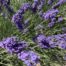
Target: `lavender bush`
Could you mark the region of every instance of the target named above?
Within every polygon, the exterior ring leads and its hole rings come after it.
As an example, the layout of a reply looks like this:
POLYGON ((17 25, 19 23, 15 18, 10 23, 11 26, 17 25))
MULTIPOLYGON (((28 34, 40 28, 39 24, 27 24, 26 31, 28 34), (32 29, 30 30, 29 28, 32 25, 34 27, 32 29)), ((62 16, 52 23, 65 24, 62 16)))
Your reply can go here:
POLYGON ((0 65, 3 66, 65 66, 66 64, 66 21, 65 23, 66 19, 66 9, 65 11, 66 5, 66 0, 0 0, 0 65))

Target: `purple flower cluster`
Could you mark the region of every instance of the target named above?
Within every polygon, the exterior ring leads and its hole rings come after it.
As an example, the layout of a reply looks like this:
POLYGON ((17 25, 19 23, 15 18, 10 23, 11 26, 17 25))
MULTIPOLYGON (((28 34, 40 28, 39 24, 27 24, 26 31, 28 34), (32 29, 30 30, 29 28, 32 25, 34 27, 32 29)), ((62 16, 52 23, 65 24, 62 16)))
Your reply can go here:
MULTIPOLYGON (((27 10, 31 10, 33 13, 40 12, 38 13, 42 19, 49 21, 48 27, 52 27, 56 22, 62 22, 63 21, 63 17, 61 16, 56 16, 59 14, 59 10, 56 8, 58 7, 65 2, 66 2, 66 0, 59 0, 56 4, 52 6, 52 8, 47 11, 43 13, 43 10, 42 9, 45 3, 45 0, 34 0, 32 4, 28 3, 24 3, 16 13, 14 14, 12 18, 12 22, 15 23, 17 28, 21 31, 23 30, 23 33, 26 33, 28 30, 29 29, 24 27, 26 26, 27 28, 26 24, 28 24, 28 23, 30 19, 30 18, 26 20, 24 20, 24 14, 27 10)), ((1 48, 5 48, 7 51, 8 52, 12 54, 13 53, 15 53, 19 59, 23 61, 25 65, 26 64, 28 66, 37 66, 37 62, 38 63, 40 58, 37 53, 36 53, 31 50, 27 50, 28 48, 29 47, 27 42, 23 40, 22 41, 18 39, 20 38, 17 37, 9 37, 0 42, 0 46, 1 48)), ((40 47, 46 49, 51 48, 55 48, 55 47, 63 49, 66 49, 66 34, 62 34, 54 35, 46 37, 46 36, 40 33, 41 34, 36 35, 33 39, 35 43, 36 42, 39 46, 40 47)), ((10 0, 0 0, 0 2, 9 12, 13 13, 15 12, 11 9, 9 3, 10 5, 10 0)), ((37 26, 36 26, 35 30, 43 29, 44 27, 40 24, 37 26)), ((51 5, 54 1, 55 0, 48 0, 48 5, 51 5)))
POLYGON ((34 0, 33 4, 32 5, 32 11, 35 12, 38 10, 38 11, 42 10, 42 8, 44 5, 45 4, 45 0, 34 0))
POLYGON ((21 13, 21 11, 18 11, 14 16, 13 14, 12 21, 13 22, 14 22, 19 30, 22 31, 23 30, 23 26, 22 21, 23 21, 23 17, 21 13))
POLYGON ((20 9, 14 14, 12 18, 12 22, 14 22, 19 30, 21 31, 24 29, 24 27, 26 25, 26 23, 25 24, 23 19, 23 14, 29 9, 29 10, 31 10, 32 12, 36 12, 37 8, 38 10, 41 10, 43 5, 44 5, 45 2, 45 0, 40 0, 39 2, 38 0, 34 0, 33 4, 31 5, 30 3, 25 3, 20 7, 20 9), (40 3, 40 4, 39 3, 40 3), (39 5, 39 6, 38 6, 39 5))
POLYGON ((63 21, 63 17, 59 16, 58 18, 57 16, 59 12, 59 10, 57 9, 52 9, 48 10, 48 11, 44 13, 40 12, 40 14, 39 14, 44 20, 48 20, 49 22, 48 27, 53 27, 56 22, 62 22, 63 21))
POLYGON ((4 48, 10 53, 18 53, 22 51, 23 50, 28 47, 28 45, 26 41, 18 41, 20 40, 16 37, 9 37, 5 39, 1 42, 0 43, 0 47, 4 48))
POLYGON ((51 20, 51 19, 56 17, 59 12, 59 10, 57 9, 51 9, 49 10, 45 13, 43 13, 42 18, 46 20, 51 20))
POLYGON ((49 43, 52 48, 57 47, 61 48, 62 49, 66 49, 66 34, 59 34, 57 35, 50 36, 46 39, 48 39, 49 43))
POLYGON ((35 65, 39 62, 40 56, 38 56, 38 54, 30 50, 31 51, 25 49, 28 48, 28 43, 25 41, 18 40, 20 39, 17 37, 9 37, 5 39, 2 39, 4 40, 0 42, 0 46, 1 48, 5 48, 7 51, 8 52, 11 54, 15 53, 17 55, 18 59, 22 60, 24 63, 25 64, 28 66, 37 66, 35 65))
POLYGON ((40 57, 37 55, 38 54, 32 51, 24 51, 18 54, 18 58, 24 62, 27 66, 36 66, 36 65, 39 61, 40 57))
POLYGON ((50 36, 47 37, 42 34, 38 34, 40 35, 37 35, 34 39, 37 44, 42 48, 53 48, 58 47, 62 49, 66 49, 66 34, 61 34, 50 36))
POLYGON ((37 36, 33 38, 36 43, 42 48, 50 48, 49 42, 48 41, 46 37, 47 36, 42 35, 44 34, 41 34, 37 35, 37 36))
MULTIPOLYGON (((59 15, 59 11, 60 10, 56 9, 53 8, 43 13, 42 10, 42 8, 45 4, 46 3, 45 0, 34 0, 32 4, 32 5, 29 3, 24 3, 17 12, 13 15, 12 20, 12 22, 14 22, 19 30, 21 31, 26 27, 23 27, 27 24, 25 24, 23 19, 23 15, 28 9, 31 10, 31 11, 36 13, 36 11, 38 11, 40 16, 45 20, 48 20, 49 22, 48 27, 53 27, 56 22, 62 22, 63 21, 63 17, 61 16, 57 17, 58 13, 59 15)), ((50 4, 54 2, 54 0, 48 0, 48 4, 50 4)), ((59 1, 64 2, 66 1, 62 1, 61 0, 59 1)))
POLYGON ((20 8, 18 11, 18 12, 15 13, 12 18, 12 22, 14 22, 19 30, 22 31, 24 28, 24 24, 23 15, 25 12, 26 11, 31 8, 31 7, 30 3, 24 3, 20 8))
MULTIPOLYGON (((56 4, 52 6, 52 8, 47 11, 43 13, 41 8, 40 12, 39 10, 39 15, 42 19, 47 20, 51 23, 48 24, 48 27, 51 27, 49 28, 53 27, 56 22, 62 22, 64 20, 62 16, 57 16, 59 13, 59 9, 58 11, 57 7, 66 2, 66 0, 59 0, 56 4)), ((51 5, 54 1, 55 0, 48 0, 48 4, 51 5)))

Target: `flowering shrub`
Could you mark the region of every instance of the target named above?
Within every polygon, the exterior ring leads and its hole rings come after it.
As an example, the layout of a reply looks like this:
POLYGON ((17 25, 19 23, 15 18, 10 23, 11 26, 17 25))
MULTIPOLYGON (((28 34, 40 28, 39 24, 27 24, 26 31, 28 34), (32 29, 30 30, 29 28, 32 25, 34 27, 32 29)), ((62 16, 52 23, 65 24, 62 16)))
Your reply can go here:
MULTIPOLYGON (((12 56, 16 56, 13 58, 10 58, 10 60, 7 54, 6 54, 8 60, 11 64, 11 65, 20 66, 25 66, 23 65, 30 66, 56 66, 60 65, 65 66, 66 64, 65 65, 66 61, 65 59, 66 53, 66 28, 65 30, 66 26, 66 18, 65 14, 66 16, 65 10, 66 12, 65 8, 66 0, 55 0, 57 1, 53 0, 27 0, 29 1, 25 0, 24 1, 22 0, 11 0, 13 1, 7 0, 0 0, 0 19, 1 23, 0 28, 0 41, 1 39, 0 44, 1 54, 0 54, 2 58, 2 48, 3 50, 3 54, 5 50, 12 56), (14 62, 11 60, 12 59, 14 60, 14 62), (12 64, 15 62, 16 64, 12 64), (13 59, 16 58, 15 60, 13 59), (15 61, 16 59, 16 62, 15 61)), ((8 65, 8 66, 10 65, 1 61, 0 65, 4 64, 4 66, 8 65)), ((0 59, 1 60, 2 60, 4 59, 0 59)))

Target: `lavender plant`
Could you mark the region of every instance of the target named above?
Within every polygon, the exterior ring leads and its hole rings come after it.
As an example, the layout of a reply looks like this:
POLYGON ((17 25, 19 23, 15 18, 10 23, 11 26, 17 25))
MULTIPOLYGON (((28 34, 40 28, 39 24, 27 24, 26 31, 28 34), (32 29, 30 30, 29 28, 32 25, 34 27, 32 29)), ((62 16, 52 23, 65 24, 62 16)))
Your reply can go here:
MULTIPOLYGON (((59 66, 57 65, 62 66, 66 65, 65 63, 66 63, 65 59, 66 49, 66 36, 65 27, 64 29, 62 28, 66 26, 65 19, 66 21, 65 16, 65 10, 61 11, 63 10, 61 8, 65 9, 65 5, 66 6, 64 3, 66 2, 65 0, 57 0, 59 1, 51 0, 30 0, 32 1, 28 0, 29 1, 25 0, 24 1, 22 0, 11 0, 13 1, 7 0, 2 0, 0 1, 1 5, 0 4, 1 8, 2 11, 1 12, 5 11, 6 10, 8 11, 8 16, 9 14, 11 15, 9 19, 4 19, 0 14, 0 19, 1 23, 0 28, 0 37, 1 41, 0 44, 1 54, 0 54, 2 58, 2 54, 4 51, 5 50, 10 54, 9 56, 7 55, 8 58, 6 59, 9 61, 8 64, 1 61, 0 65, 9 66, 9 62, 10 62, 12 66, 14 65, 17 66, 59 66), (15 56, 15 57, 12 58, 12 57, 9 59, 10 55, 15 56), (12 5, 14 8, 14 12, 11 8, 12 5), (6 9, 5 10, 2 9, 2 7, 6 9), (2 49, 4 49, 3 51, 2 53, 2 49), (12 15, 10 14, 11 12, 12 14, 12 15), (49 28, 52 27, 54 28, 49 28), (14 24, 16 25, 13 25, 14 24), (17 36, 19 37, 16 37, 17 36), (8 38, 5 38, 6 37, 8 38), (4 38, 6 39, 3 39, 4 38)), ((0 58, 0 60, 5 60, 1 58, 0 58)))

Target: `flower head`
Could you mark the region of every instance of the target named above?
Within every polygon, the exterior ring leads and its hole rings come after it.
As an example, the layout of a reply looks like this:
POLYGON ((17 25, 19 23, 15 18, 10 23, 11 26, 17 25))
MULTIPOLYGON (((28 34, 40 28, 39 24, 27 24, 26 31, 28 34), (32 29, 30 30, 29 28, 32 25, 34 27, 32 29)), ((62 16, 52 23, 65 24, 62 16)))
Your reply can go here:
POLYGON ((38 45, 42 48, 50 48, 50 46, 46 37, 47 36, 42 35, 44 34, 40 34, 38 35, 34 38, 34 39, 38 45))
POLYGON ((40 58, 40 56, 36 55, 38 54, 32 51, 24 51, 18 54, 18 58, 24 62, 27 66, 32 66, 36 65, 37 61, 38 62, 40 58))
POLYGON ((25 49, 28 45, 27 46, 27 42, 23 41, 21 41, 16 37, 10 37, 6 38, 6 39, 2 41, 4 47, 8 52, 13 53, 18 53, 25 49))

